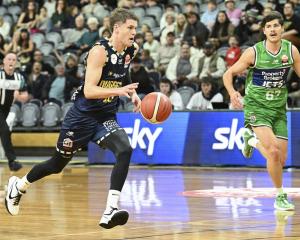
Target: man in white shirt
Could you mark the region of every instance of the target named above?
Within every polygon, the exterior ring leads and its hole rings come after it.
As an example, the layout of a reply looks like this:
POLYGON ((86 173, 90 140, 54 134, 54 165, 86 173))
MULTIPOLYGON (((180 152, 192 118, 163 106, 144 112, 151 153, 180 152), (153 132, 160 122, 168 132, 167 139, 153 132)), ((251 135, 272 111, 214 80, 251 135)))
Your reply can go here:
POLYGON ((214 81, 211 77, 204 77, 201 81, 201 91, 197 92, 193 95, 188 103, 186 108, 192 110, 202 110, 213 109, 212 102, 223 102, 223 98, 222 94, 217 91, 217 89, 216 85, 214 81))

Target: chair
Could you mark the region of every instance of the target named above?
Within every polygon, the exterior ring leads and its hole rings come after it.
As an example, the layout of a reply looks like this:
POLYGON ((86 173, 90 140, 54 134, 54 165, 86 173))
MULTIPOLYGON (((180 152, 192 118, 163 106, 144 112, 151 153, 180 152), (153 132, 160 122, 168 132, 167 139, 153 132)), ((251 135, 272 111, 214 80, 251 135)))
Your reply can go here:
POLYGON ((169 0, 169 4, 177 4, 181 6, 183 6, 184 5, 186 1, 184 0, 169 0))
POLYGON ((70 102, 63 104, 61 108, 61 121, 63 121, 66 115, 69 110, 73 105, 74 104, 73 102, 70 102))
POLYGON ((146 8, 146 15, 149 15, 154 16, 157 21, 160 21, 161 17, 162 17, 163 11, 161 7, 157 6, 151 6, 153 7, 146 8))
POLYGON ((150 16, 145 16, 145 17, 141 19, 140 24, 141 27, 143 24, 147 24, 150 28, 154 28, 158 26, 157 22, 154 17, 150 16))
POLYGON ((16 115, 15 116, 13 123, 13 127, 17 126, 19 124, 21 117, 21 108, 19 104, 14 103, 14 105, 13 103, 10 109, 10 112, 12 112, 16 115))
POLYGON ((62 42, 62 38, 60 34, 57 32, 50 32, 46 34, 46 41, 53 42, 55 47, 57 47, 59 44, 60 43, 62 42))
POLYGON ((7 11, 14 16, 15 14, 15 16, 19 16, 20 15, 22 10, 20 6, 18 5, 12 5, 8 7, 7 11))
POLYGON ((144 8, 140 7, 135 7, 129 10, 129 11, 133 13, 140 19, 142 19, 146 14, 144 8))
POLYGON ((53 102, 49 102, 42 107, 42 113, 41 122, 43 126, 48 127, 53 127, 57 126, 60 121, 61 117, 61 109, 59 105, 53 102))
POLYGON ((4 6, 0 6, 0 15, 3 16, 6 12, 7 14, 7 8, 4 6))
POLYGON ((183 86, 179 88, 178 87, 177 92, 181 95, 184 106, 188 106, 187 105, 191 97, 195 92, 195 90, 191 87, 187 86, 183 86))
POLYGON ((51 52, 52 52, 54 48, 54 44, 51 42, 44 42, 40 48, 40 50, 43 54, 45 56, 49 56, 51 52))
POLYGON ((25 103, 22 108, 22 113, 21 122, 22 126, 27 127, 32 127, 36 126, 40 118, 40 109, 38 105, 34 103, 30 102, 29 103, 25 103))
POLYGON ((43 33, 34 33, 36 34, 32 34, 31 37, 32 40, 35 44, 36 48, 40 48, 45 40, 45 37, 43 33))
POLYGON ((15 22, 14 18, 13 17, 10 13, 5 13, 3 16, 4 23, 5 22, 7 22, 11 25, 9 26, 13 26, 15 22))
POLYGON ((229 47, 224 46, 226 47, 221 47, 218 49, 217 50, 218 55, 223 58, 225 58, 228 48, 229 47))
POLYGON ((53 55, 46 55, 48 56, 43 56, 43 62, 48 64, 52 66, 54 68, 58 63, 57 57, 56 59, 53 55))

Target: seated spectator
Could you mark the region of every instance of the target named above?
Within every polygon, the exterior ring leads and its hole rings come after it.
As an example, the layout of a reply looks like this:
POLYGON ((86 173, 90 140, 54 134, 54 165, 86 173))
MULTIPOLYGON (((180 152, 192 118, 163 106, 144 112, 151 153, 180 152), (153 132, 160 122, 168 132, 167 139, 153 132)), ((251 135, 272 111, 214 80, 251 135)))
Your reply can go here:
POLYGON ((200 22, 198 14, 194 12, 191 12, 187 14, 187 24, 184 35, 183 40, 188 42, 191 46, 192 44, 192 42, 193 36, 197 36, 200 38, 201 42, 201 46, 206 41, 207 41, 209 35, 209 31, 207 27, 201 22, 200 22))
POLYGON ((84 33, 81 37, 77 42, 76 45, 79 49, 80 50, 79 53, 81 54, 89 50, 95 42, 99 40, 98 23, 98 22, 97 18, 93 17, 90 17, 87 22, 88 28, 89 31, 84 33))
POLYGON ((0 63, 1 65, 6 54, 6 49, 5 51, 6 45, 6 43, 2 35, 0 33, 0 63))
POLYGON ((25 12, 22 12, 18 20, 17 24, 17 28, 20 29, 28 29, 28 31, 30 31, 36 27, 37 13, 35 2, 34 0, 29 0, 27 4, 27 6, 25 12))
POLYGON ((199 79, 202 79, 206 77, 210 77, 212 79, 217 83, 218 87, 222 87, 223 85, 222 77, 226 70, 226 66, 224 61, 223 58, 219 56, 216 50, 214 45, 209 41, 208 41, 203 45, 203 50, 204 56, 200 58, 199 63, 199 79))
POLYGON ((226 53, 225 60, 227 67, 229 67, 231 66, 240 58, 241 54, 241 49, 240 49, 238 40, 236 36, 231 36, 228 41, 229 47, 226 53))
POLYGON ((135 41, 139 47, 138 55, 139 54, 141 54, 141 52, 143 49, 144 41, 144 37, 142 33, 137 33, 135 36, 135 41))
POLYGON ((248 0, 248 4, 245 6, 244 10, 247 11, 253 9, 257 10, 258 14, 261 15, 263 14, 264 7, 261 3, 256 0, 248 0))
POLYGON ((80 14, 80 10, 79 10, 78 6, 71 4, 73 5, 70 5, 67 11, 68 11, 68 21, 67 19, 68 24, 68 28, 74 28, 75 26, 75 21, 76 17, 80 14))
POLYGON ((183 7, 183 12, 187 14, 188 14, 192 12, 199 12, 197 6, 194 1, 186 1, 183 7))
POLYGON ((166 37, 166 42, 165 44, 160 46, 158 52, 158 56, 156 66, 157 64, 158 69, 161 73, 163 76, 165 72, 168 65, 172 58, 176 56, 180 51, 180 49, 178 45, 175 45, 175 36, 174 32, 169 32, 166 37))
POLYGON ((81 81, 66 74, 65 71, 65 67, 61 64, 59 64, 55 66, 56 75, 49 78, 49 79, 45 84, 42 90, 42 98, 44 102, 45 103, 49 102, 50 99, 55 99, 55 100, 60 102, 61 103, 69 102, 71 99, 71 95, 75 88, 79 87, 81 83, 81 81))
POLYGON ((89 0, 89 3, 83 7, 81 11, 85 16, 87 19, 91 17, 95 17, 102 20, 102 15, 101 15, 104 10, 105 10, 103 6, 96 0, 89 0))
POLYGON ((34 62, 32 67, 31 72, 28 77, 28 81, 27 81, 29 97, 31 99, 38 99, 42 101, 42 93, 41 88, 42 90, 44 85, 47 81, 47 76, 41 73, 42 69, 42 66, 40 62, 34 62))
POLYGON ((235 4, 235 0, 225 0, 226 13, 231 22, 235 27, 239 24, 242 12, 241 9, 237 8, 235 4))
POLYGON ((150 52, 150 56, 155 60, 153 61, 157 61, 158 54, 158 50, 160 46, 160 43, 155 39, 154 38, 153 33, 152 31, 148 31, 147 33, 146 31, 145 38, 146 42, 143 45, 143 49, 148 49, 150 52))
POLYGON ((212 29, 209 40, 215 43, 215 45, 220 47, 224 46, 228 46, 228 38, 234 34, 234 27, 229 20, 225 11, 219 11, 219 13, 217 15, 216 21, 212 29))
POLYGON ((209 0, 207 3, 207 8, 203 14, 202 14, 201 18, 201 22, 205 24, 210 31, 212 30, 212 28, 216 21, 217 15, 219 11, 218 7, 217 9, 217 4, 216 0, 209 0))
POLYGON ((182 86, 184 81, 186 81, 190 79, 192 79, 197 76, 198 66, 198 62, 196 57, 191 55, 190 48, 190 47, 188 43, 184 42, 181 47, 180 50, 180 54, 175 56, 176 57, 172 58, 168 65, 166 72, 166 77, 172 81, 172 83, 178 87, 182 86))
POLYGON ((80 76, 78 74, 78 59, 76 55, 72 53, 68 53, 67 55, 68 55, 66 59, 65 66, 65 73, 68 75, 73 77, 74 78, 80 79, 80 76))
POLYGON ((253 9, 243 13, 242 16, 241 20, 239 24, 236 28, 235 31, 235 35, 239 36, 240 40, 240 45, 246 45, 251 46, 255 44, 257 42, 261 40, 261 28, 260 24, 261 16, 259 16, 257 11, 253 9))
POLYGON ((47 12, 47 8, 43 7, 42 7, 38 16, 37 17, 36 23, 36 27, 38 30, 46 33, 50 31, 51 27, 51 22, 50 17, 49 17, 47 12))
POLYGON ((76 50, 76 43, 82 36, 82 35, 88 31, 84 26, 85 25, 85 21, 83 15, 78 15, 75 19, 75 28, 70 28, 64 29, 62 30, 62 34, 64 37, 64 44, 66 49, 71 48, 75 48, 76 50))
POLYGON ((2 35, 4 39, 8 39, 10 35, 10 27, 11 27, 9 23, 4 20, 2 16, 0 16, 0 34, 2 35))
POLYGON ((68 23, 69 17, 69 13, 68 15, 66 3, 64 0, 57 0, 56 4, 55 11, 51 18, 52 26, 52 30, 55 31, 61 31, 61 29, 64 29, 69 27, 69 21, 68 23))
POLYGON ((176 18, 175 26, 174 29, 175 37, 176 41, 174 42, 178 43, 178 46, 181 43, 184 36, 185 30, 187 25, 187 21, 185 15, 183 14, 178 14, 176 18))
POLYGON ((7 51, 11 51, 16 52, 19 59, 20 64, 23 66, 27 66, 31 62, 34 49, 34 45, 30 37, 30 35, 27 29, 23 29, 19 32, 20 31, 15 31, 12 41, 7 47, 7 51))
MULTIPOLYGON (((33 54, 33 60, 34 62, 38 62, 41 63, 42 67, 42 71, 41 73, 45 75, 49 76, 54 74, 54 68, 49 64, 44 62, 43 59, 43 54, 40 50, 36 49, 33 54)), ((31 66, 30 68, 32 68, 31 66)))
POLYGON ((146 49, 143 49, 141 53, 140 59, 142 64, 146 69, 148 71, 154 70, 154 61, 152 57, 150 55, 150 51, 146 49))
POLYGON ((271 6, 273 10, 280 12, 282 15, 283 13, 283 4, 280 3, 280 0, 267 0, 267 3, 266 2, 265 7, 269 5, 268 4, 271 4, 268 6, 271 6))
POLYGON ((213 109, 212 102, 223 102, 223 98, 222 94, 218 92, 218 88, 216 85, 214 80, 210 77, 205 77, 201 79, 201 91, 194 94, 189 101, 186 107, 187 109, 194 110, 202 110, 213 109))
POLYGON ((173 110, 178 111, 183 110, 184 108, 183 102, 180 94, 175 90, 174 91, 174 87, 172 83, 169 79, 165 78, 161 79, 159 86, 161 94, 162 93, 169 97, 173 107, 173 110))
POLYGON ((296 47, 300 48, 300 17, 295 14, 294 9, 294 4, 290 2, 288 2, 284 4, 284 30, 285 30, 282 34, 282 38, 283 38, 292 42, 296 47))
POLYGON ((139 85, 137 89, 136 90, 137 94, 141 94, 145 95, 149 93, 154 91, 153 82, 150 78, 146 70, 142 65, 141 63, 141 59, 137 57, 136 57, 132 60, 131 65, 130 73, 131 81, 134 83, 139 83, 139 85))
POLYGON ((140 30, 144 37, 145 37, 146 33, 150 31, 151 31, 151 29, 148 24, 144 24, 146 23, 142 24, 141 29, 142 30, 140 30))
POLYGON ((162 45, 166 44, 166 37, 167 33, 172 32, 176 31, 175 30, 175 15, 171 13, 168 13, 166 16, 166 23, 165 27, 161 30, 160 39, 160 44, 162 45))
POLYGON ((160 29, 163 29, 166 25, 167 24, 166 21, 166 16, 170 13, 174 15, 172 16, 176 16, 177 14, 175 10, 175 9, 174 5, 170 4, 168 5, 166 5, 165 10, 162 16, 161 15, 160 24, 160 29))
POLYGON ((99 37, 105 39, 109 39, 111 36, 111 31, 109 29, 105 29, 102 31, 102 35, 99 37))
POLYGON ((99 29, 99 36, 102 37, 102 34, 104 30, 109 29, 110 29, 110 19, 107 15, 107 17, 104 17, 102 21, 102 25, 99 29))

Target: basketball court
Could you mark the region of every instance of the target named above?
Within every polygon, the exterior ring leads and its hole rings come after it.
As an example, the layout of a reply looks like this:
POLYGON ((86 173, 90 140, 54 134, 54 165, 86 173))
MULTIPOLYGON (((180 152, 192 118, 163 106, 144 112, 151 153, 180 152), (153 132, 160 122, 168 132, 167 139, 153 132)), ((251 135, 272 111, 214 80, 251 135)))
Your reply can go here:
MULTIPOLYGON (((223 168, 141 167, 132 166, 122 193, 121 202, 121 207, 130 211, 130 218, 126 225, 107 230, 99 227, 98 222, 105 206, 111 168, 110 164, 102 167, 68 166, 61 174, 53 175, 34 184, 26 195, 22 198, 20 215, 13 217, 7 214, 3 200, 3 189, 11 173, 3 162, 0 168, 0 199, 1 203, 0 214, 0 240, 22 240, 53 239, 57 240, 90 239, 140 239, 175 240, 208 239, 218 240, 233 239, 237 240, 264 239, 300 239, 300 188, 300 170, 284 171, 285 187, 296 206, 296 212, 275 212, 273 206, 273 193, 272 185, 265 169, 237 168, 223 168)), ((30 166, 26 165, 16 176, 22 176, 29 170, 30 166)))

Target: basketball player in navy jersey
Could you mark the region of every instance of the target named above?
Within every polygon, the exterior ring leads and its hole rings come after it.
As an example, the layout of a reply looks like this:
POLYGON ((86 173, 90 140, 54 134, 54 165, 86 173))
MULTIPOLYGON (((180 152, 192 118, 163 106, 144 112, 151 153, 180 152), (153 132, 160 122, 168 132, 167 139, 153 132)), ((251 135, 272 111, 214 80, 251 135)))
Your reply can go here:
POLYGON ((137 44, 134 41, 138 20, 136 16, 124 9, 115 9, 111 14, 110 20, 112 31, 111 39, 98 41, 90 50, 86 59, 86 66, 85 79, 84 83, 73 96, 74 104, 66 116, 62 125, 54 156, 49 160, 36 165, 23 178, 11 177, 8 182, 8 187, 5 202, 7 210, 11 215, 17 215, 19 212, 19 203, 22 196, 28 188, 30 184, 48 175, 61 172, 71 159, 74 153, 91 141, 95 142, 100 146, 108 149, 112 151, 116 157, 116 161, 111 174, 111 182, 107 200, 106 210, 100 220, 99 225, 104 228, 111 228, 116 226, 125 224, 129 216, 128 211, 118 209, 118 203, 121 191, 127 176, 132 151, 127 134, 118 124, 116 120, 116 115, 119 96, 125 96, 132 99, 135 107, 133 111, 139 111, 141 102, 135 91, 139 84, 135 83, 122 86, 127 81, 126 77, 131 60, 133 59, 138 50, 137 44))

